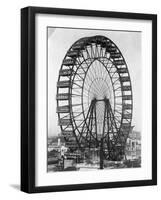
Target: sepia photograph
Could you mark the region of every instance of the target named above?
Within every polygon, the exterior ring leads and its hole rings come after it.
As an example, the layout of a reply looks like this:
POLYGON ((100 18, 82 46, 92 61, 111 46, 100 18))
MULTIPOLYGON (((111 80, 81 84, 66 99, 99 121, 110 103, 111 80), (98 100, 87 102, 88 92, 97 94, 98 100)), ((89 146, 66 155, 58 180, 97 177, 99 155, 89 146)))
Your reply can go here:
POLYGON ((132 168, 141 168, 142 164, 141 153, 142 155, 141 146, 142 120, 141 116, 142 110, 142 67, 141 52, 142 32, 138 31, 116 30, 92 29, 57 27, 47 27, 47 172, 52 173, 66 171, 112 170, 132 168))

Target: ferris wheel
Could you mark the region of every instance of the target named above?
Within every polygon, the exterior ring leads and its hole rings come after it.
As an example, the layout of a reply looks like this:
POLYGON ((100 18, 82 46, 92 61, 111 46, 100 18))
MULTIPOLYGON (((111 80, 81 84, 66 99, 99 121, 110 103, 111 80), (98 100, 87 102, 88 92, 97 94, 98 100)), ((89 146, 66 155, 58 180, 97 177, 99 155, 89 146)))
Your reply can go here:
POLYGON ((95 148, 101 148, 106 159, 113 160, 121 160, 125 153, 125 149, 126 141, 130 131, 131 127, 133 103, 132 96, 132 89, 130 77, 127 65, 122 54, 116 45, 107 37, 97 35, 95 36, 82 38, 75 42, 67 52, 63 60, 59 73, 57 85, 57 109, 59 124, 61 129, 61 133, 65 140, 67 145, 71 150, 78 149, 83 151, 88 148, 90 149, 95 148))

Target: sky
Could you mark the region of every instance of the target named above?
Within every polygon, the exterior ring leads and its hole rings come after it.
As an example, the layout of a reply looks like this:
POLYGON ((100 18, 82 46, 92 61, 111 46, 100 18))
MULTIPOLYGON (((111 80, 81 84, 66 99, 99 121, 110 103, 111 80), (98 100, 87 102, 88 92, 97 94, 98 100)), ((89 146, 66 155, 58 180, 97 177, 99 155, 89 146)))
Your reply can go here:
POLYGON ((90 36, 98 35, 102 35, 112 40, 117 46, 120 50, 126 61, 129 71, 132 84, 133 98, 133 113, 132 126, 134 126, 134 130, 141 132, 141 107, 142 109, 141 101, 142 95, 141 78, 142 74, 141 65, 141 32, 135 32, 103 30, 92 30, 65 28, 60 28, 48 27, 48 67, 47 65, 48 71, 48 137, 55 136, 60 132, 60 128, 58 125, 58 119, 56 111, 56 86, 58 78, 59 71, 64 57, 66 53, 75 41, 83 37, 90 36))

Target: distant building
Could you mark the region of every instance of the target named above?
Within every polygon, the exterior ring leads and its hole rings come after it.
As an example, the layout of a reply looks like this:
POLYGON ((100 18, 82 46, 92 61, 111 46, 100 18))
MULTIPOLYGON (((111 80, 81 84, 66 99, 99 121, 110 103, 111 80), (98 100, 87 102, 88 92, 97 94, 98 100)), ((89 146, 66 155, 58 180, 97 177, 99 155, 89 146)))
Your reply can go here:
POLYGON ((53 150, 60 151, 61 146, 65 146, 65 142, 63 138, 59 136, 57 136, 50 138, 48 141, 48 152, 52 151, 53 150))
POLYGON ((132 130, 129 135, 127 139, 126 148, 126 158, 129 159, 136 159, 141 158, 141 133, 137 131, 132 130))

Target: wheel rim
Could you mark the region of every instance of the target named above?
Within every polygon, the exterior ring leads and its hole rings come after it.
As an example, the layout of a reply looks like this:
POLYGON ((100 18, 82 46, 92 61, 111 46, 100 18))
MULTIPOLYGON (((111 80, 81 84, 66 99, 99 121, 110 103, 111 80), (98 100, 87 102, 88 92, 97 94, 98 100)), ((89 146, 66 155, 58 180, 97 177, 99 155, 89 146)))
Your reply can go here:
POLYGON ((63 61, 59 74, 57 89, 57 109, 60 127, 67 144, 71 148, 78 148, 83 149, 90 146, 92 142, 95 148, 99 144, 102 137, 104 140, 104 148, 108 158, 113 159, 118 159, 118 154, 123 154, 127 137, 131 128, 132 112, 132 107, 133 103, 132 98, 132 90, 129 72, 124 58, 117 46, 109 39, 103 36, 92 36, 94 37, 82 38, 74 43, 68 51, 63 61), (110 120, 108 120, 110 125, 107 128, 107 120, 105 120, 105 113, 103 114, 107 107, 106 102, 109 102, 110 109, 109 116, 110 120), (92 106, 91 115, 87 116, 91 105, 92 106), (64 99, 59 97, 64 94, 64 99), (93 115, 95 119, 91 121, 93 115), (91 104, 96 100, 95 104, 91 104), (93 125, 89 127, 90 124, 93 123, 93 125), (94 109, 97 112, 94 114, 94 109), (91 133, 95 130, 94 134, 91 133), (108 154, 112 151, 111 155, 108 154), (106 132, 110 132, 107 135, 106 132))

